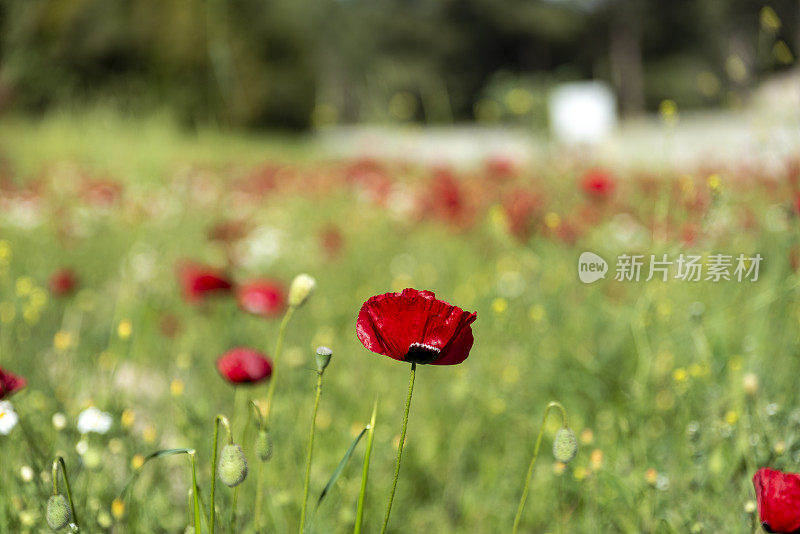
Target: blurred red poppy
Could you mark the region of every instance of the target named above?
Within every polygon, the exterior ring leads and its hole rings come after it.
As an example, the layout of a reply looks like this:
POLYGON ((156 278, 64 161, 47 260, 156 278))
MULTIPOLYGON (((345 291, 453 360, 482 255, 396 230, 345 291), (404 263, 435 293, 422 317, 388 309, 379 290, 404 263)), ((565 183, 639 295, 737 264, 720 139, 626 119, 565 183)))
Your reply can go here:
POLYGON ((250 281, 239 287, 237 294, 237 298, 240 308, 247 312, 265 317, 272 317, 279 316, 283 311, 286 305, 286 290, 283 284, 277 281, 263 279, 250 281))
POLYGON ((329 225, 321 230, 319 234, 319 240, 321 248, 327 258, 332 260, 337 258, 341 255, 345 242, 344 236, 338 226, 334 225, 329 225))
POLYGON ((509 232, 517 239, 524 242, 530 237, 533 231, 534 222, 538 217, 542 202, 540 197, 535 194, 523 189, 516 189, 504 197, 502 206, 505 214, 509 232))
POLYGON ((20 390, 26 386, 26 380, 19 376, 15 375, 0 368, 0 400, 20 390))
POLYGON ((515 177, 518 171, 517 166, 512 158, 501 155, 495 155, 486 160, 485 165, 487 175, 491 178, 502 180, 510 179, 515 177))
POLYGON ((225 244, 229 244, 234 243, 242 239, 248 235, 249 228, 245 221, 237 220, 231 220, 229 221, 222 221, 217 223, 210 228, 207 235, 210 240, 219 242, 225 244))
POLYGON ((612 176, 608 173, 604 171, 595 169, 587 172, 583 177, 581 184, 583 191, 592 198, 599 200, 605 200, 612 194, 616 184, 612 176))
POLYGON ((216 363, 219 374, 229 382, 234 384, 257 383, 270 377, 272 373, 272 365, 269 359, 265 355, 254 349, 242 347, 237 347, 228 351, 219 358, 216 363))
POLYGON ((460 363, 467 358, 474 341, 471 326, 476 318, 476 313, 470 313, 435 298, 434 292, 406 289, 399 293, 389 293, 372 297, 363 304, 357 320, 357 336, 364 346, 373 352, 391 357, 396 360, 422 364, 451 365, 460 363))
POLYGON ((211 267, 191 262, 186 262, 179 265, 177 270, 179 279, 182 286, 184 297, 188 302, 196 303, 201 301, 210 294, 230 291, 232 287, 232 283, 219 271, 211 267))
POLYGON ((800 532, 800 475, 766 468, 757 470, 752 480, 755 488, 760 520, 765 530, 775 533, 795 533, 800 532))
POLYGON ((52 274, 49 283, 52 294, 56 296, 64 296, 72 293, 76 288, 78 284, 78 277, 72 269, 64 268, 56 271, 52 274))
POLYGON ((100 179, 86 179, 82 185, 81 194, 82 198, 88 203, 98 207, 109 207, 116 203, 121 197, 123 188, 121 184, 112 180, 100 179))

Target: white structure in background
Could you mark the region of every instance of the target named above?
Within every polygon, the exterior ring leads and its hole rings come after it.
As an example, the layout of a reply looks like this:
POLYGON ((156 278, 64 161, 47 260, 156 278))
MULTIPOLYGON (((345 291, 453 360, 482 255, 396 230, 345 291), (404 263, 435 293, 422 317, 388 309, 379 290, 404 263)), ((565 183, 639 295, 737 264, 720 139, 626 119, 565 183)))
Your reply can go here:
POLYGON ((551 130, 557 140, 566 144, 595 143, 604 141, 609 138, 617 124, 617 114, 615 97, 613 92, 606 83, 595 81, 562 84, 551 92, 548 102, 548 109, 551 130))

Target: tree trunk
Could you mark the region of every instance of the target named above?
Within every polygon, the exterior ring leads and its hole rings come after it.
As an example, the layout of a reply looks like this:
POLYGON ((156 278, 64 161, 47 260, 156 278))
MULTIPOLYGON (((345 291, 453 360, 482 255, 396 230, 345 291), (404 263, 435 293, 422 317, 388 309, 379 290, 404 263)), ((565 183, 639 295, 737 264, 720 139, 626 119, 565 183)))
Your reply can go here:
POLYGON ((610 65, 613 84, 616 90, 619 103, 623 115, 632 115, 644 110, 644 83, 642 49, 641 43, 642 37, 641 19, 636 0, 617 0, 612 8, 610 27, 610 65))

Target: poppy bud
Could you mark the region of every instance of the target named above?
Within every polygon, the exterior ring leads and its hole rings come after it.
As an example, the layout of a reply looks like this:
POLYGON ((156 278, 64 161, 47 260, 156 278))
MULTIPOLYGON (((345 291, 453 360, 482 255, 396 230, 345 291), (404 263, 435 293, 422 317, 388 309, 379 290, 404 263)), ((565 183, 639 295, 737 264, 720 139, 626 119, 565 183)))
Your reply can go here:
POLYGON ((67 526, 71 519, 71 511, 68 503, 65 497, 61 494, 51 495, 48 501, 46 509, 46 520, 49 526, 54 530, 59 530, 67 526))
POLYGON ((319 346, 316 350, 316 358, 317 368, 318 372, 322 373, 329 364, 332 355, 332 351, 330 348, 323 346, 319 346))
POLYGON ((567 427, 562 427, 556 434, 553 445, 553 454, 556 460, 565 464, 570 462, 577 455, 578 446, 576 437, 573 431, 567 427))
POLYGON ((273 444, 269 432, 266 430, 260 430, 257 438, 255 447, 259 458, 263 461, 266 462, 271 459, 273 452, 273 444))
POLYGON ((229 444, 224 447, 221 453, 221 458, 219 464, 218 473, 221 481, 226 485, 230 487, 235 487, 244 481, 248 472, 247 462, 243 452, 239 445, 229 444))
POLYGON ((315 288, 316 282, 314 278, 307 274, 300 274, 295 277, 291 284, 289 294, 288 302, 291 307, 298 308, 304 304, 315 288))

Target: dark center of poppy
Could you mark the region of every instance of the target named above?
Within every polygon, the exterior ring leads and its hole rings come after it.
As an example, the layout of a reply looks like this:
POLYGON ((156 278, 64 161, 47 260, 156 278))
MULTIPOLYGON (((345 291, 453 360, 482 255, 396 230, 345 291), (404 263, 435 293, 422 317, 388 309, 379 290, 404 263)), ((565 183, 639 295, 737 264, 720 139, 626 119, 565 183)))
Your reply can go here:
MULTIPOLYGON (((767 521, 762 521, 762 526, 766 532, 773 533, 775 532, 769 525, 767 521)), ((792 534, 800 534, 800 529, 798 529, 793 531, 792 530, 792 534)))
POLYGON ((440 356, 441 351, 437 348, 423 343, 414 343, 410 345, 408 350, 404 357, 404 361, 421 364, 428 364, 438 359, 440 356))

